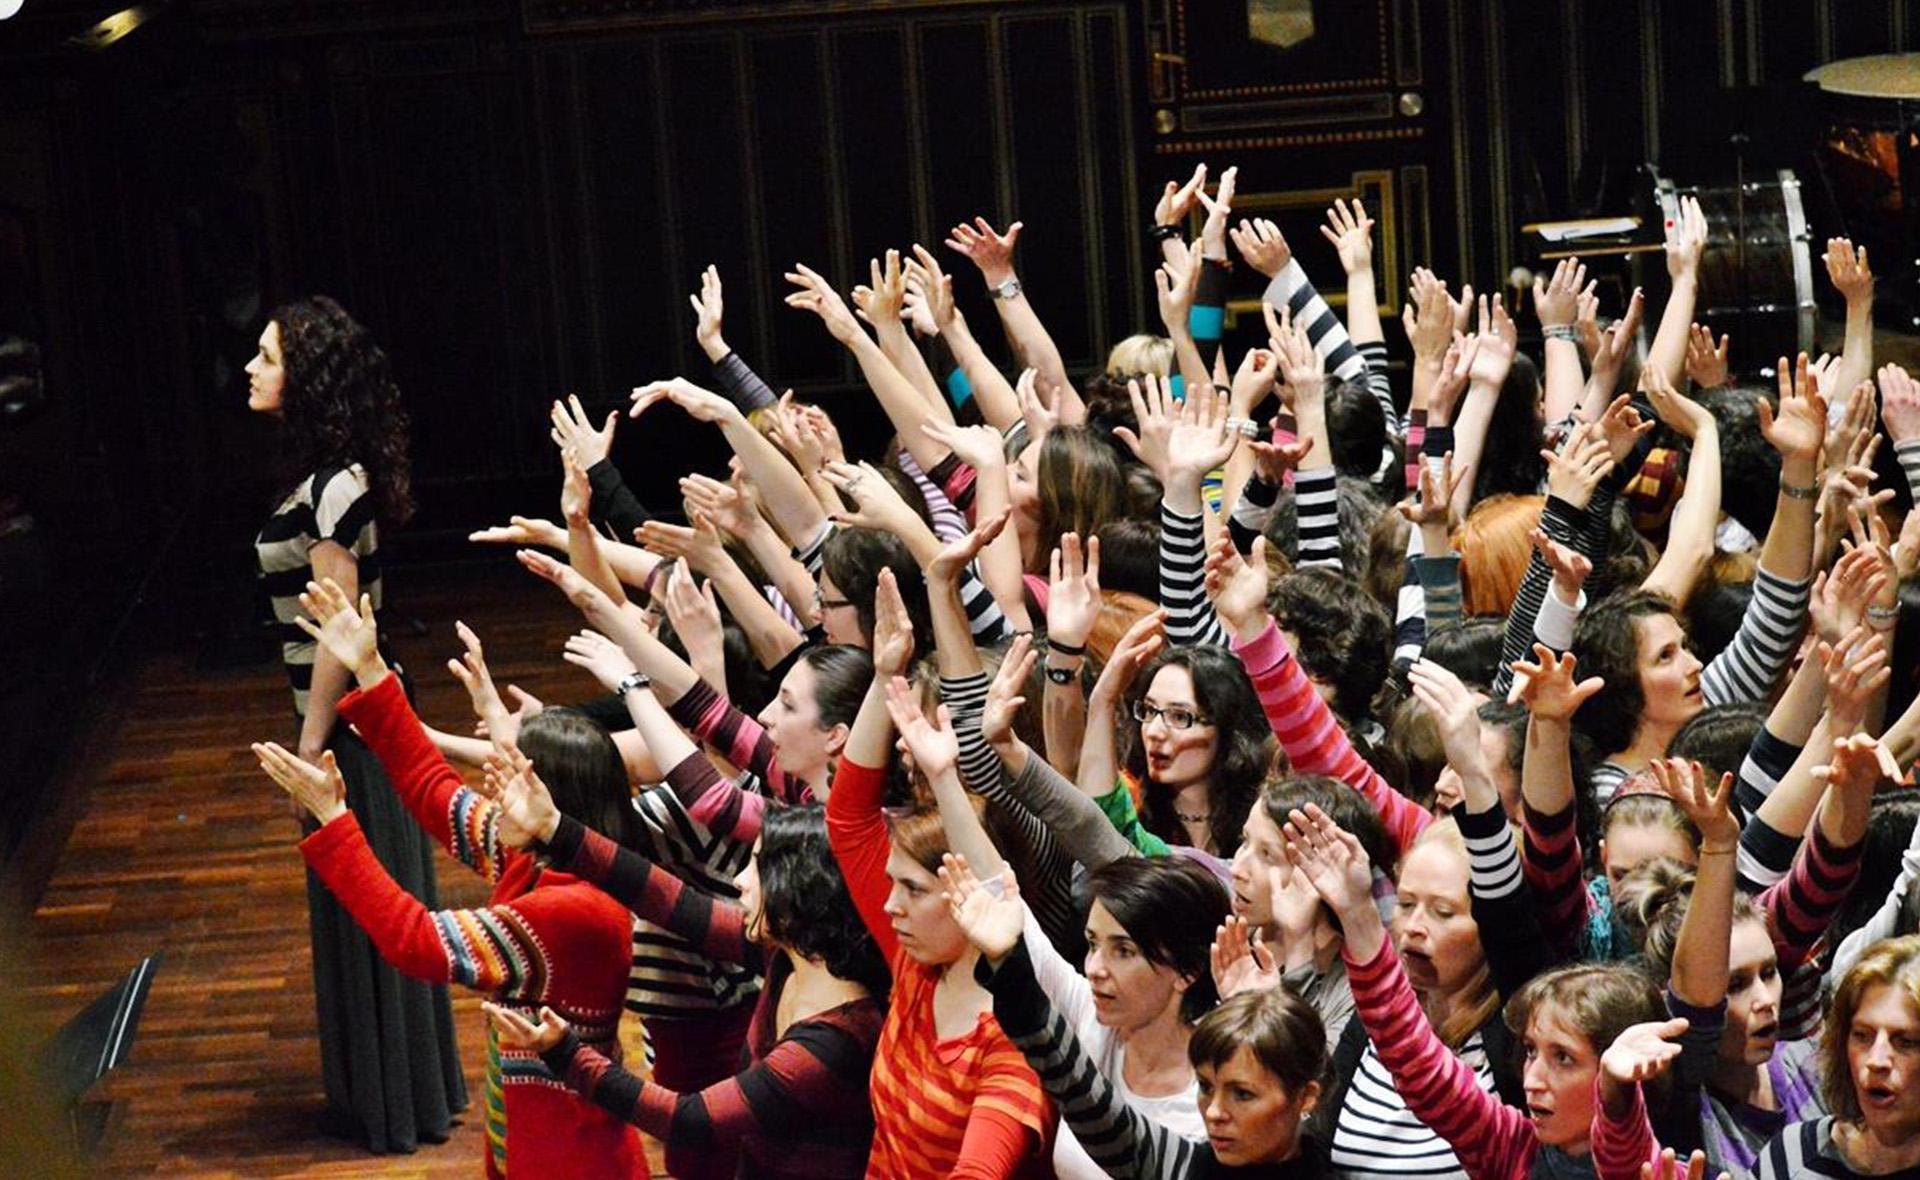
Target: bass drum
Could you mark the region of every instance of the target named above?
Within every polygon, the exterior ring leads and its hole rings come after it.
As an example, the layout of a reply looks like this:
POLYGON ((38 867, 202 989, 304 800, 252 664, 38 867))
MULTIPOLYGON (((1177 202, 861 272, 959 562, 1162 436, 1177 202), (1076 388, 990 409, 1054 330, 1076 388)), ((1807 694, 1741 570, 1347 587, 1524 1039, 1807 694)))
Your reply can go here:
MULTIPOLYGON (((1738 185, 1682 187, 1654 172, 1654 207, 1663 224, 1677 221, 1681 196, 1697 197, 1708 222, 1708 238, 1701 265, 1695 320, 1718 334, 1731 334, 1730 361, 1738 374, 1772 373, 1778 358, 1813 348, 1817 316, 1813 282, 1811 238, 1802 203, 1800 182, 1791 169, 1780 169, 1771 179, 1738 185)), ((1665 265, 1658 263, 1661 279, 1665 280, 1665 265)))

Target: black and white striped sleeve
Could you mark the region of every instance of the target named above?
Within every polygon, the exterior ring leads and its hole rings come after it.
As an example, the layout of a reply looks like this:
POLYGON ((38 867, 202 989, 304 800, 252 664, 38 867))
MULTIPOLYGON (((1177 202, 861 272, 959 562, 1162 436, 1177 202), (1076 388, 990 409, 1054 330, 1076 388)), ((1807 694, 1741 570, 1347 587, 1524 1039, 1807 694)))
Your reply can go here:
POLYGON ((1324 566, 1338 570, 1342 567, 1337 474, 1335 468, 1330 466, 1295 471, 1294 490, 1297 536, 1296 567, 1324 566))
POLYGON ((1167 611, 1166 633, 1174 646, 1226 645, 1227 635, 1204 591, 1205 547, 1204 515, 1179 513, 1163 502, 1161 508, 1160 569, 1160 603, 1167 611))
POLYGON ((1771 694, 1772 686, 1786 668, 1798 646, 1808 617, 1812 579, 1793 581, 1776 576, 1762 567, 1756 572, 1751 597, 1736 636, 1702 673, 1701 686, 1703 697, 1709 705, 1765 700, 1771 694))
POLYGON ((1264 301, 1277 309, 1286 308, 1291 310, 1293 322, 1304 327, 1317 353, 1324 358, 1329 375, 1339 380, 1352 381, 1362 379, 1367 364, 1338 317, 1315 289, 1298 260, 1293 258, 1271 281, 1263 297, 1264 301))

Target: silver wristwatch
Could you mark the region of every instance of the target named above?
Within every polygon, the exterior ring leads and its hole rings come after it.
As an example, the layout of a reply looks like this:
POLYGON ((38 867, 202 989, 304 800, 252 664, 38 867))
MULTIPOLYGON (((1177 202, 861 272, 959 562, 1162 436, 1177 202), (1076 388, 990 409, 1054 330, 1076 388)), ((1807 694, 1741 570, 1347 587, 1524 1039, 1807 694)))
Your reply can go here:
POLYGON ((989 293, 992 298, 1009 301, 1019 296, 1022 292, 1022 285, 1017 277, 1010 277, 999 284, 989 287, 989 293))
POLYGON ((615 688, 616 695, 623 698, 633 690, 650 688, 652 683, 651 677, 642 672, 635 671, 621 680, 615 688))

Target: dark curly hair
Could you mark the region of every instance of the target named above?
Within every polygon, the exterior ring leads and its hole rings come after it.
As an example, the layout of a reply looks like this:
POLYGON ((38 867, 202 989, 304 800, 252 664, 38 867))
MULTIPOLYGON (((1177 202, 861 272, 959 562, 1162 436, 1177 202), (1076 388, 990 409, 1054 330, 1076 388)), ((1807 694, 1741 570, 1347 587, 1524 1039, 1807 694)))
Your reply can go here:
POLYGON ((1389 671, 1393 625, 1385 610, 1353 579, 1321 566, 1298 570, 1276 580, 1268 600, 1275 622, 1293 637, 1301 666, 1309 675, 1333 686, 1332 710, 1350 724, 1369 718, 1372 699, 1385 683, 1389 671))
MULTIPOLYGON (((1143 669, 1129 694, 1128 708, 1144 697, 1158 673, 1169 665, 1185 668, 1192 678, 1196 703, 1217 729, 1218 744, 1210 773, 1211 803, 1209 826, 1218 855, 1228 857, 1239 847, 1243 822, 1258 793, 1271 760, 1274 741, 1271 727, 1242 664, 1227 649, 1213 646, 1195 646, 1167 650, 1143 669)), ((1144 746, 1134 725, 1126 769, 1143 784, 1143 820, 1147 828, 1172 843, 1187 843, 1186 831, 1173 811, 1174 791, 1148 778, 1144 746)))
POLYGON ((282 494, 317 470, 359 463, 367 473, 379 521, 396 526, 407 522, 413 511, 408 453, 409 419, 392 376, 388 357, 369 332, 330 297, 317 295, 277 307, 270 319, 278 325, 285 378, 282 406, 286 445, 284 458, 289 478, 282 494))
POLYGON ((823 804, 768 809, 756 857, 761 886, 761 935, 801 957, 821 962, 835 977, 862 985, 877 999, 887 996, 891 976, 884 958, 856 909, 829 843, 823 804))
POLYGON ((1657 592, 1625 589, 1602 599, 1582 615, 1577 624, 1572 651, 1576 658, 1578 678, 1602 677, 1607 686, 1580 706, 1573 719, 1574 730, 1585 734, 1593 743, 1596 754, 1605 759, 1630 748, 1646 707, 1640 672, 1640 620, 1663 614, 1674 615, 1673 602, 1657 592))

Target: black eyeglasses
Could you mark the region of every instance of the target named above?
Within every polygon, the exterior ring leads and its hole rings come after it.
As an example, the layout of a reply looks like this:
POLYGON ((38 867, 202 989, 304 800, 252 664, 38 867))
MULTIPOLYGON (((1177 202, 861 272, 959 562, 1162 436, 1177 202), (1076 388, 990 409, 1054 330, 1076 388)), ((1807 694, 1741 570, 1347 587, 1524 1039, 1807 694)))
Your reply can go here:
POLYGON ((828 599, 816 588, 815 598, 816 610, 823 612, 830 609, 836 609, 850 607, 854 605, 850 600, 838 598, 828 599))
POLYGON ((1143 699, 1133 703, 1132 717, 1143 726, 1158 717, 1171 729, 1177 731, 1186 730, 1196 724, 1207 725, 1213 724, 1210 719, 1189 709, 1176 706, 1163 709, 1150 704, 1143 699))

